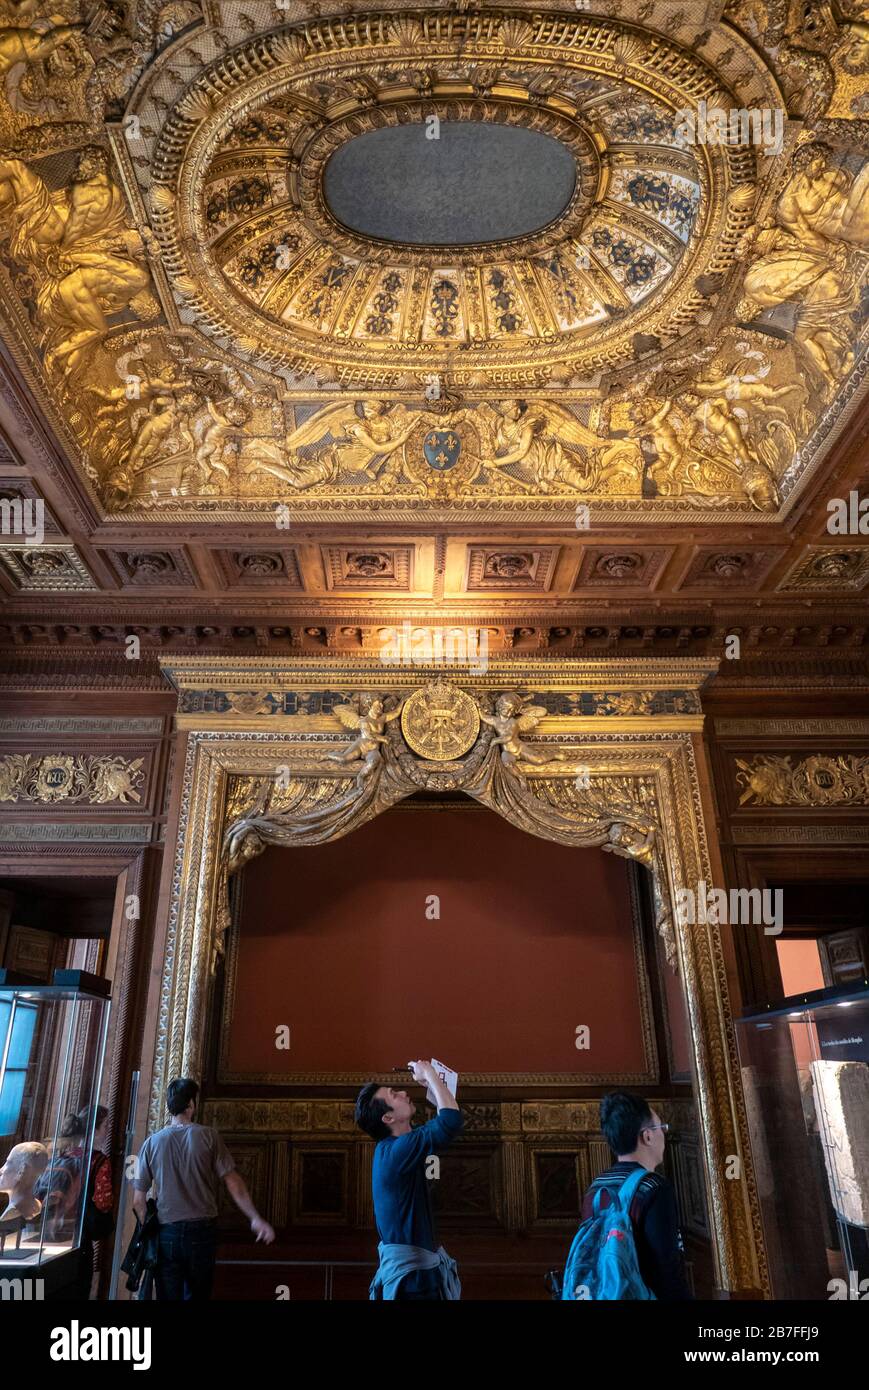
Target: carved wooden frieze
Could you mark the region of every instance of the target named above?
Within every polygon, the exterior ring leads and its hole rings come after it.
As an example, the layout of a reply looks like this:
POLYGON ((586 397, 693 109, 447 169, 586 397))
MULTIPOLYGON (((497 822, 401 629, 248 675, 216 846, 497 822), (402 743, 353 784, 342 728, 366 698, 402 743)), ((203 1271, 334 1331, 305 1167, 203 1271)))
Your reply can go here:
POLYGON ((826 808, 869 805, 869 757, 854 755, 833 755, 824 753, 794 760, 791 755, 759 754, 750 759, 736 758, 736 784, 742 789, 738 805, 779 806, 826 808))
POLYGON ((141 802, 144 777, 144 758, 126 759, 120 755, 103 754, 95 756, 58 753, 42 756, 23 753, 12 753, 0 758, 0 803, 31 802, 51 803, 132 804, 141 802))

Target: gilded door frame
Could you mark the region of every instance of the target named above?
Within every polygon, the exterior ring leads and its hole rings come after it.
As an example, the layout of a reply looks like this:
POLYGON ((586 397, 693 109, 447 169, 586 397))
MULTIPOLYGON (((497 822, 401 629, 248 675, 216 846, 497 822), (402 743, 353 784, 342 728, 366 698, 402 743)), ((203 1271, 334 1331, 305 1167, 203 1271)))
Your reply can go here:
MULTIPOLYGON (((164 666, 180 690, 178 726, 188 733, 177 850, 163 967, 149 1128, 160 1125, 166 1084, 172 1075, 201 1073, 217 926, 225 884, 223 859, 230 778, 263 779, 280 763, 298 779, 324 775, 323 757, 348 741, 335 715, 318 711, 314 691, 415 691, 444 670, 388 670, 382 664, 334 658, 277 665, 270 661, 187 658, 164 666), (315 711, 289 714, 281 693, 293 692, 293 706, 315 711)), ((464 690, 495 693, 521 686, 534 692, 582 692, 583 707, 596 712, 547 715, 536 733, 566 761, 527 771, 526 786, 543 777, 574 778, 578 759, 589 767, 592 780, 653 789, 660 820, 661 862, 671 900, 679 886, 714 882, 693 740, 703 725, 698 701, 682 698, 709 675, 713 663, 693 658, 627 662, 523 660, 492 661, 487 673, 455 672, 448 679, 464 690), (675 691, 675 712, 655 713, 675 691)), ((685 924, 673 913, 675 952, 690 1028, 695 1098, 699 1114, 713 1248, 718 1279, 724 1289, 768 1288, 764 1247, 728 992, 720 927, 715 922, 685 924)), ((347 772, 334 763, 332 775, 346 778, 347 772)))

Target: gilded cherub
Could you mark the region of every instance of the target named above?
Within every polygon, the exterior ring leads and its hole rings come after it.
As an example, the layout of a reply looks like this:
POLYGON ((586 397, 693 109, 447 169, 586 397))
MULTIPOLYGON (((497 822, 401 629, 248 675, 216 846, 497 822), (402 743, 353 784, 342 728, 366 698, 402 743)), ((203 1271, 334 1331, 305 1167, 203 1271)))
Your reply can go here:
POLYGON ((250 411, 242 401, 230 400, 217 407, 211 399, 206 399, 206 412, 195 421, 193 431, 197 441, 195 456, 206 486, 210 485, 212 475, 215 470, 229 479, 230 471, 224 457, 233 440, 243 434, 250 418, 250 411))
POLYGON ((775 511, 780 503, 774 468, 791 457, 796 446, 796 437, 789 423, 788 410, 773 403, 795 392, 805 395, 804 385, 798 381, 773 387, 759 379, 759 374, 740 371, 726 372, 717 358, 712 365, 723 373, 719 376, 692 382, 681 398, 683 403, 694 411, 694 417, 731 465, 735 465, 747 496, 758 510, 775 511))
POLYGON ((651 477, 663 495, 667 495, 677 485, 686 449, 690 445, 693 432, 689 422, 688 428, 684 429, 682 418, 673 412, 674 402, 670 399, 658 400, 645 397, 632 404, 630 410, 633 427, 627 432, 628 438, 635 439, 649 438, 655 451, 656 461, 649 470, 651 477))
POLYGON ((152 461, 158 462, 163 454, 163 444, 176 430, 186 448, 192 451, 195 447, 188 412, 182 408, 182 400, 189 404, 193 403, 187 382, 170 379, 160 384, 148 403, 147 412, 141 413, 137 422, 135 436, 128 462, 131 471, 134 475, 152 461))
MULTIPOLYGON (((139 404, 131 418, 132 445, 125 455, 115 460, 103 480, 103 497, 112 508, 120 508, 128 503, 136 486, 137 477, 176 452, 193 453, 197 445, 192 430, 193 416, 199 403, 198 398, 185 381, 178 379, 171 364, 162 377, 143 382, 140 388, 139 404)), ((113 404, 99 409, 97 416, 115 408, 113 404)), ((96 392, 111 399, 117 387, 110 392, 96 392)))
POLYGON ((501 759, 505 766, 512 769, 519 761, 535 765, 561 760, 565 755, 556 750, 536 749, 524 742, 520 735, 532 733, 547 714, 546 707, 530 704, 531 696, 522 696, 517 693, 500 695, 496 700, 494 716, 480 709, 480 717, 482 721, 497 731, 492 743, 501 747, 501 759))
POLYGON ((343 727, 357 734, 344 751, 328 754, 329 759, 341 763, 363 762, 357 777, 357 787, 361 790, 365 778, 371 774, 382 757, 381 746, 387 742, 385 731, 386 725, 400 716, 403 700, 393 709, 386 711, 382 697, 369 698, 363 695, 355 695, 346 704, 334 706, 333 713, 343 727))

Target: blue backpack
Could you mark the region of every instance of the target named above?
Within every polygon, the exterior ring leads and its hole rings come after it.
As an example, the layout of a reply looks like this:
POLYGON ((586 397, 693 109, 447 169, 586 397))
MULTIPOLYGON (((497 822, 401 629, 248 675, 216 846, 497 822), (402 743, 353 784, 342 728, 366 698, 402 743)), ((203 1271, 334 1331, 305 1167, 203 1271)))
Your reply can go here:
POLYGON ((655 1296, 643 1281, 640 1273, 630 1213, 630 1206, 640 1184, 647 1175, 647 1169, 640 1168, 627 1177, 618 1189, 610 1192, 610 1205, 601 1212, 602 1187, 594 1194, 593 1215, 581 1224, 572 1243, 566 1263, 562 1288, 562 1301, 639 1300, 654 1300, 655 1296))

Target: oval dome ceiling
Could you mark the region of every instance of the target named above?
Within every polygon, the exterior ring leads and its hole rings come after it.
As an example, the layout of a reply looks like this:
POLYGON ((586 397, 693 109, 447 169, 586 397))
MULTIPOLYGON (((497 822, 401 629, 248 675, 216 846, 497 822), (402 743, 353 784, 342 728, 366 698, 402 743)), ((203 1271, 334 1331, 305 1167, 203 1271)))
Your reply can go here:
MULTIPOLYGON (((860 216, 869 186, 869 162, 860 162, 860 26, 838 22, 846 0, 806 24, 762 26, 764 5, 731 2, 702 22, 662 5, 549 6, 537 11, 394 1, 389 10, 359 10, 284 24, 273 6, 261 22, 233 5, 165 45, 130 87, 97 81, 93 94, 111 95, 110 140, 87 127, 87 179, 110 180, 111 206, 84 239, 114 252, 97 293, 105 322, 69 320, 57 288, 85 272, 47 263, 32 235, 34 193, 64 211, 82 171, 43 165, 77 147, 70 121, 36 121, 15 135, 21 158, 10 176, 0 298, 13 289, 15 330, 52 385, 52 414, 109 512, 255 516, 263 499, 297 497, 306 517, 329 524, 388 514, 401 527, 444 514, 482 528, 492 518, 552 518, 573 525, 573 498, 593 499, 597 518, 739 520, 778 513, 857 404, 869 324, 860 290, 866 279, 869 238, 860 216), (117 374, 143 357, 143 401, 128 400, 117 374)), ((683 586, 705 585, 711 574, 700 564, 683 586)))
POLYGON ((456 385, 589 380, 634 361, 635 353, 681 337, 709 310, 706 295, 731 263, 750 216, 752 151, 690 142, 676 116, 705 86, 699 59, 646 48, 644 40, 571 20, 534 48, 541 67, 516 52, 512 21, 500 20, 497 61, 482 62, 438 12, 431 17, 434 62, 422 67, 415 52, 419 21, 383 17, 382 29, 333 35, 323 53, 297 36, 276 34, 250 58, 258 76, 218 59, 213 82, 187 94, 164 127, 155 157, 154 224, 177 291, 215 333, 282 369, 342 382, 395 386, 440 370, 447 356, 456 385))
POLYGON ((576 186, 576 165, 570 150, 549 135, 525 128, 491 123, 426 120, 370 131, 348 141, 331 156, 324 171, 324 197, 334 218, 356 233, 395 243, 460 246, 510 240, 542 229, 566 210, 576 186))

